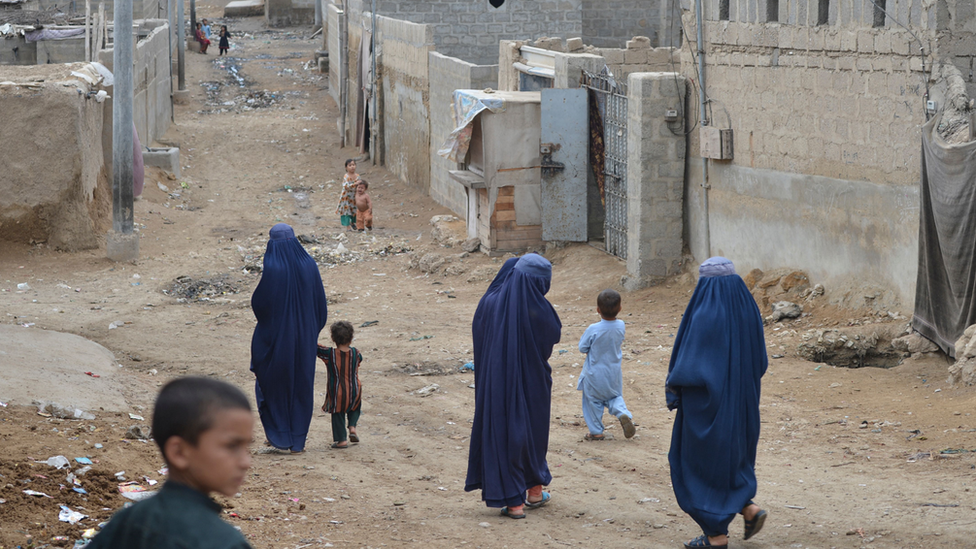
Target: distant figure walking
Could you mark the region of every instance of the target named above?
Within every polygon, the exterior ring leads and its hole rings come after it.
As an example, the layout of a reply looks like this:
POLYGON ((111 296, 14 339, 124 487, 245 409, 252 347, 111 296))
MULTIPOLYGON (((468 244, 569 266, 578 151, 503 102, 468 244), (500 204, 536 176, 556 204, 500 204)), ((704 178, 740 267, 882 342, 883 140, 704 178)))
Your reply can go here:
POLYGON ((348 158, 345 162, 345 168, 346 172, 343 178, 341 191, 336 211, 336 214, 340 216, 341 225, 348 230, 355 230, 356 226, 356 192, 361 178, 356 171, 356 161, 348 158))
POLYGON ((762 378, 768 365, 761 314, 753 298, 729 259, 714 256, 700 265, 700 279, 680 324, 670 361, 666 387, 668 408, 677 411, 673 429, 669 460, 673 487, 678 504, 702 529, 703 535, 685 543, 685 547, 727 548, 728 526, 738 512, 745 518, 744 539, 748 540, 762 529, 767 514, 752 501, 757 491, 755 466, 760 427, 759 404, 762 378))
POLYGON ((264 259, 261 280, 253 293, 251 303, 257 322, 251 344, 251 370, 256 376, 256 399, 259 413, 269 445, 281 451, 301 453, 304 449, 315 404, 313 387, 318 337, 327 320, 327 301, 318 267, 298 241, 289 225, 280 222, 272 228, 264 259))
POLYGON ((226 25, 222 25, 219 36, 219 55, 223 55, 229 51, 229 37, 230 35, 226 25))
POLYGON ((550 262, 538 254, 531 254, 507 260, 479 302, 472 324, 475 376, 475 408, 469 454, 465 491, 481 490, 483 500, 488 507, 502 507, 501 514, 514 519, 525 519, 525 509, 535 509, 547 504, 552 497, 541 489, 553 480, 546 459, 549 437, 552 377, 548 361, 554 345, 560 341, 561 323, 555 310, 545 297, 550 287, 552 267, 550 262))
POLYGON ((358 444, 357 424, 361 414, 362 398, 362 389, 358 374, 363 358, 360 352, 350 345, 353 339, 354 331, 352 324, 346 321, 340 321, 332 324, 330 331, 335 348, 318 345, 318 356, 325 363, 328 373, 328 382, 325 402, 322 407, 323 412, 331 414, 334 444, 330 448, 339 449, 347 448, 350 442, 358 444))

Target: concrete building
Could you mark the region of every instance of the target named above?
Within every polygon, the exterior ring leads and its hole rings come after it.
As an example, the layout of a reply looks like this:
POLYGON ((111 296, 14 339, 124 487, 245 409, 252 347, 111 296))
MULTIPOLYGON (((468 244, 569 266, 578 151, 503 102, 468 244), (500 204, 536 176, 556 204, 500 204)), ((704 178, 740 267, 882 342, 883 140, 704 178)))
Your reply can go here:
MULTIPOLYGON (((939 103, 940 86, 928 78, 935 59, 953 59, 965 74, 972 74, 974 16, 970 8, 966 17, 951 17, 956 3, 925 3, 920 0, 876 0, 888 13, 860 0, 704 0, 704 26, 706 120, 700 123, 733 130, 734 159, 702 161, 698 130, 690 135, 684 209, 686 243, 697 261, 714 254, 735 258, 739 272, 788 266, 801 269, 839 293, 845 304, 882 307, 913 304, 916 281, 921 127, 926 120, 926 91, 939 103), (708 174, 703 187, 703 166, 708 174)), ((683 22, 690 38, 681 51, 682 73, 697 83, 694 4, 683 1, 683 22)), ((694 121, 699 117, 697 99, 688 105, 687 117, 694 121)))

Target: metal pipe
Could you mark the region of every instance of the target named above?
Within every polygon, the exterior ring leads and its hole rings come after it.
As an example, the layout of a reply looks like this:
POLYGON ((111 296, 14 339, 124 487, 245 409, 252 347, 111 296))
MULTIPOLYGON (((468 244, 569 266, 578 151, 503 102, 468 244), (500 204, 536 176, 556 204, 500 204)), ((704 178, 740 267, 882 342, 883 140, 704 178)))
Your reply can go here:
POLYGON ((322 0, 314 0, 314 28, 317 30, 323 28, 323 11, 322 0))
POLYGON ((376 36, 377 32, 376 21, 376 0, 372 0, 371 9, 371 82, 370 105, 370 154, 373 165, 378 165, 378 151, 376 150, 378 142, 377 129, 377 88, 376 83, 377 79, 376 64, 376 36))
POLYGON ((132 234, 134 225, 133 200, 134 143, 133 136, 133 23, 131 0, 114 0, 114 26, 113 67, 114 75, 113 98, 113 179, 112 183, 113 203, 113 231, 125 235, 132 234))
POLYGON ((173 55, 173 35, 175 31, 175 13, 174 0, 167 0, 167 17, 169 26, 168 31, 168 40, 169 74, 171 93, 171 122, 175 122, 175 110, 173 97, 174 93, 174 88, 172 75, 173 55))
MULTIPOLYGON (((702 127, 708 125, 706 114, 706 106, 704 62, 703 21, 702 5, 704 0, 696 0, 696 8, 697 52, 700 107, 700 119, 702 127)), ((704 231, 706 255, 711 258, 710 237, 709 206, 708 159, 702 156, 702 180, 704 220, 704 231)))
POLYGON ((195 38, 196 35, 196 0, 190 0, 190 16, 191 32, 195 38))
POLYGON ((178 62, 178 87, 179 91, 186 91, 185 72, 185 57, 186 35, 185 31, 184 0, 177 0, 177 18, 178 40, 177 44, 178 62))
POLYGON ((346 129, 348 77, 348 22, 346 8, 344 4, 342 12, 342 28, 340 44, 340 72, 339 76, 340 94, 340 117, 339 121, 340 141, 340 148, 346 147, 346 129))

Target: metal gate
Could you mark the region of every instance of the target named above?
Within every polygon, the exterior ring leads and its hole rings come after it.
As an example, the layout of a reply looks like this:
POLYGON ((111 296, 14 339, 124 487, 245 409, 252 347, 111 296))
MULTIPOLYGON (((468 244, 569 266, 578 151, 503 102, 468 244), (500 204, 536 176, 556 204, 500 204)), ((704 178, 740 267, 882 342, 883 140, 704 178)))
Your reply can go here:
POLYGON ((627 161, 627 118, 628 104, 626 87, 623 83, 616 81, 608 70, 604 69, 603 73, 596 75, 583 71, 582 85, 596 93, 598 108, 603 119, 604 137, 604 189, 605 213, 604 232, 605 238, 604 245, 607 252, 624 259, 627 257, 627 198, 626 183, 627 161))

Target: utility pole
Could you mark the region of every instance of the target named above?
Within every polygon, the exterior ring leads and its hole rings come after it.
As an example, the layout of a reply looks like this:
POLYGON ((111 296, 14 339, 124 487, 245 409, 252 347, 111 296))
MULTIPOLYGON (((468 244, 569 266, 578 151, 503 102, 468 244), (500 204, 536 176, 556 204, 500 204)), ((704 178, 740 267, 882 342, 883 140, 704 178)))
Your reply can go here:
POLYGON ((323 11, 322 0, 314 0, 314 29, 317 30, 323 28, 323 11))
POLYGON ((191 34, 196 37, 196 0, 190 0, 190 14, 191 34))
POLYGON ((186 38, 185 27, 184 4, 184 0, 176 0, 177 4, 177 14, 178 40, 177 44, 178 56, 178 91, 186 91, 185 72, 185 54, 186 38))
POLYGON ((133 148, 133 17, 131 0, 114 0, 114 36, 113 59, 114 80, 113 99, 113 139, 112 143, 113 173, 112 189, 113 203, 113 228, 107 239, 107 257, 115 261, 126 262, 139 259, 139 235, 134 233, 133 178, 134 153, 133 148))

